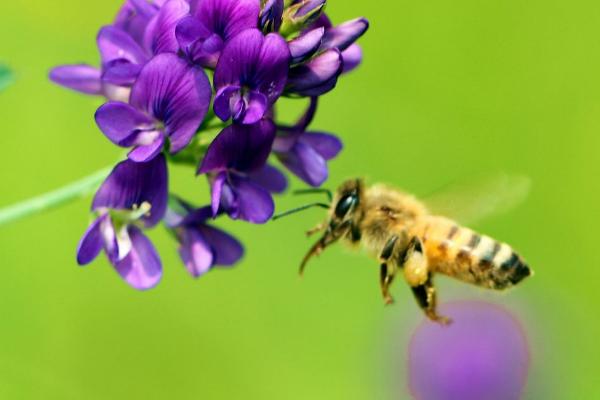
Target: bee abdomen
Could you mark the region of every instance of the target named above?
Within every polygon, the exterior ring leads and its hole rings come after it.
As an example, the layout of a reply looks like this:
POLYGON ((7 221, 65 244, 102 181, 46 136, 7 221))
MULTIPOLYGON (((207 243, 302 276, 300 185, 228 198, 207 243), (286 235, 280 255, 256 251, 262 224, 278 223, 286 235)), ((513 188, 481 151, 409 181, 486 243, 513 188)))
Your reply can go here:
POLYGON ((504 289, 516 284, 531 274, 531 270, 521 257, 508 245, 497 241, 487 236, 479 234, 467 228, 460 227, 451 221, 443 219, 431 224, 423 231, 423 240, 426 246, 429 260, 433 270, 450 276, 466 282, 493 289, 504 289))

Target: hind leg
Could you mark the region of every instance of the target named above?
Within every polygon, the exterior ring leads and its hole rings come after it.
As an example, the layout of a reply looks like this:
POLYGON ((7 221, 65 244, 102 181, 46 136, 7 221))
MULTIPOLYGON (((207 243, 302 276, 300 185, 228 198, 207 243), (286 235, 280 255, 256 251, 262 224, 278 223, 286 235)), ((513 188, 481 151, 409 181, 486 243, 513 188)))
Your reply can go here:
POLYGON ((405 278, 412 290, 417 302, 429 319, 444 325, 450 324, 451 320, 445 317, 438 315, 436 310, 437 302, 436 290, 432 281, 432 275, 429 269, 426 255, 424 253, 422 242, 418 237, 414 237, 410 242, 403 260, 401 264, 403 266, 405 278))
POLYGON ((382 294, 386 305, 393 304, 394 300, 390 294, 389 289, 394 279, 397 268, 393 263, 388 262, 394 253, 398 240, 398 236, 395 235, 389 238, 380 255, 381 264, 380 269, 380 285, 382 294))

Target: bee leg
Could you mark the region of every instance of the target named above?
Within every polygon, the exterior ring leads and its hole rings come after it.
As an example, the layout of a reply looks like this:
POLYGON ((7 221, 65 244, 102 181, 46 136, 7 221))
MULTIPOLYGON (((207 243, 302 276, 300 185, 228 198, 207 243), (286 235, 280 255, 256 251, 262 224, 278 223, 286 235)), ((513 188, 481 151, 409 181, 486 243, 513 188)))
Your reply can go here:
POLYGON ((311 229, 306 232, 306 236, 309 237, 316 233, 322 231, 324 228, 325 230, 325 224, 323 223, 318 224, 318 225, 311 229))
POLYGON ((395 247, 399 236, 394 235, 389 239, 384 247, 380 256, 382 263, 380 267, 380 284, 383 297, 386 305, 393 304, 394 300, 392 296, 390 295, 389 290, 395 276, 396 268, 391 265, 387 262, 391 257, 394 252, 395 247))
POLYGON ((445 326, 451 322, 448 318, 438 315, 436 311, 437 299, 435 286, 434 287, 426 256, 424 253, 424 247, 419 237, 413 237, 411 240, 400 264, 403 266, 405 278, 411 288, 419 306, 422 308, 428 318, 445 326))
POLYGON ((436 309, 437 301, 436 290, 430 278, 429 277, 425 284, 417 286, 412 288, 413 293, 418 303, 429 319, 442 325, 449 325, 452 321, 448 318, 437 314, 436 309))

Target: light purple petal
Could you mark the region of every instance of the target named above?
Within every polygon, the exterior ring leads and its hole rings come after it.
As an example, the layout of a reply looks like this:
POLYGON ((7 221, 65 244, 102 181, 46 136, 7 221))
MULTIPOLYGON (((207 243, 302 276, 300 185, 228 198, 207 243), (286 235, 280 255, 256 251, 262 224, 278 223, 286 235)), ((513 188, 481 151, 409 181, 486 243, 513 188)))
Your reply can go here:
POLYGON ((120 275, 129 285, 138 290, 144 290, 151 289, 159 283, 162 276, 162 265, 159 257, 153 245, 137 226, 129 226, 128 229, 129 236, 132 244, 132 248, 128 255, 122 260, 115 264, 115 268, 120 275))
POLYGON ((247 106, 245 110, 244 110, 242 123, 248 125, 253 124, 257 122, 262 119, 266 112, 268 107, 268 100, 266 96, 261 93, 257 91, 251 91, 248 93, 247 106))
POLYGON ((142 163, 126 160, 118 164, 100 187, 94 198, 92 209, 97 210, 103 208, 122 210, 130 210, 146 202, 151 205, 150 215, 143 217, 147 227, 155 226, 165 214, 168 197, 168 181, 166 161, 164 155, 160 154, 149 162, 142 163))
POLYGON ((49 77, 53 82, 64 87, 86 94, 97 95, 102 94, 101 71, 97 68, 83 64, 78 65, 66 65, 53 68, 50 72, 49 77))
POLYGON ((164 53, 153 58, 143 69, 132 90, 130 103, 135 107, 146 112, 165 124, 165 132, 170 137, 172 153, 176 153, 188 145, 202 122, 208 110, 212 91, 207 77, 203 70, 189 65, 174 54, 164 53))
POLYGON ((97 43, 103 64, 107 64, 111 61, 118 59, 124 59, 136 64, 143 64, 148 58, 147 54, 143 50, 128 33, 114 26, 104 26, 99 32, 97 39, 97 43))
POLYGON ((78 246, 77 253, 77 261, 79 265, 86 265, 92 262, 100 253, 104 246, 104 242, 101 230, 101 224, 103 219, 107 217, 107 215, 99 217, 89 226, 81 239, 78 246))
POLYGON ((248 175, 253 182, 268 190, 269 192, 274 193, 283 193, 287 188, 288 184, 287 179, 283 173, 276 168, 268 164, 267 163, 264 167, 249 174, 248 175))
POLYGON ((270 153, 275 135, 275 128, 273 124, 270 120, 262 120, 253 125, 231 125, 223 130, 213 141, 209 147, 200 167, 198 173, 200 174, 231 169, 247 172, 255 170, 264 165, 270 153))
POLYGON ((213 264, 215 257, 211 248, 199 230, 191 227, 183 228, 181 236, 181 243, 179 249, 180 256, 189 273, 194 277, 198 277, 209 271, 213 264))
POLYGON ((151 22, 146 32, 144 41, 147 49, 154 55, 167 52, 177 53, 179 47, 175 32, 177 24, 185 17, 189 15, 189 5, 187 1, 183 0, 168 0, 151 22))
POLYGON ((301 95, 310 96, 317 96, 325 93, 334 87, 338 77, 341 73, 343 68, 343 61, 341 53, 336 48, 325 52, 305 64, 293 67, 290 71, 287 90, 301 95))
POLYGON ((343 73, 348 73, 355 69, 361 64, 363 56, 362 50, 360 46, 355 43, 342 52, 343 61, 344 61, 343 73))
POLYGON ((342 149, 343 145, 340 139, 333 135, 325 133, 307 132, 300 136, 299 141, 307 144, 310 146, 326 160, 330 160, 336 157, 342 149))
POLYGON ((133 107, 127 104, 119 102, 108 102, 100 107, 96 112, 95 117, 98 126, 108 139, 119 146, 128 147, 134 144, 141 130, 148 130, 154 128, 154 122, 147 116, 133 107))
POLYGON ((324 158, 308 144, 298 141, 289 153, 285 153, 277 154, 281 162, 293 173, 305 182, 312 186, 317 187, 327 180, 328 174, 327 164, 324 158))
POLYGON ((223 190, 227 176, 227 172, 223 171, 217 174, 212 180, 211 185, 211 206, 213 217, 215 217, 219 212, 221 203, 222 195, 223 190))
POLYGON ((165 1, 162 0, 153 2, 153 4, 145 0, 126 0, 115 18, 113 25, 124 30, 133 37, 136 42, 141 44, 143 41, 144 34, 149 22, 156 14, 160 5, 165 1))
POLYGON ((226 266, 231 266, 237 263, 243 255, 244 249, 240 242, 230 235, 214 227, 204 225, 197 228, 202 234, 205 240, 210 246, 215 256, 214 263, 215 265, 226 266))
POLYGON ((149 161, 158 155, 162 150, 164 145, 165 139, 164 135, 160 132, 157 132, 158 136, 149 144, 145 145, 141 145, 132 150, 128 155, 128 158, 136 162, 145 162, 149 161))
POLYGON ((368 21, 364 18, 356 18, 356 19, 348 21, 326 31, 325 37, 323 41, 322 49, 329 49, 336 48, 341 51, 345 50, 366 32, 369 26, 368 21))
POLYGON ((320 47, 325 33, 325 28, 320 27, 302 34, 288 43, 291 55, 291 64, 297 64, 309 58, 315 54, 320 47))
POLYGON ((102 78, 103 82, 119 86, 130 86, 134 83, 142 68, 142 65, 133 63, 125 59, 116 59, 107 63, 104 67, 102 78))
POLYGON ((240 219, 256 224, 260 224, 268 222, 272 216, 274 211, 274 202, 269 192, 258 185, 245 178, 231 176, 232 188, 235 194, 237 206, 234 215, 230 214, 233 218, 240 219))

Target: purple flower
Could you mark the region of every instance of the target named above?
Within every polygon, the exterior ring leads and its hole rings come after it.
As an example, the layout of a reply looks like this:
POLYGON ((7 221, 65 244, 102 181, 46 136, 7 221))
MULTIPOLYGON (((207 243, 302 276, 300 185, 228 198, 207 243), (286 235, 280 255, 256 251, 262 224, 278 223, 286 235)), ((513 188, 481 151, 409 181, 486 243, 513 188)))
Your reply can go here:
POLYGON ((279 193, 285 190, 287 183, 285 177, 276 169, 266 164, 275 136, 275 127, 271 121, 264 119, 253 125, 232 125, 224 129, 212 142, 199 168, 198 174, 209 174, 209 179, 211 183, 211 201, 213 216, 220 212, 224 212, 234 219, 241 219, 254 223, 266 223, 271 217, 274 210, 274 204, 270 192, 279 193))
POLYGON ((234 121, 245 124, 253 124, 260 120, 281 94, 286 84, 290 55, 287 44, 283 38, 277 34, 272 33, 265 36, 257 29, 248 29, 239 34, 227 43, 215 71, 214 82, 217 92, 214 103, 215 114, 225 122, 232 117, 234 121))
POLYGON ((196 278, 204 274, 214 267, 220 266, 225 267, 233 266, 240 260, 244 252, 243 245, 233 237, 221 230, 207 224, 208 220, 212 218, 212 211, 210 206, 196 209, 181 200, 173 198, 171 203, 176 203, 169 207, 165 219, 168 225, 176 235, 179 242, 179 254, 189 273, 196 278))
POLYGON ((210 84, 204 72, 198 68, 191 67, 183 60, 172 54, 165 53, 157 56, 144 67, 133 87, 129 104, 118 102, 109 102, 100 107, 96 113, 96 122, 104 134, 114 143, 123 147, 135 147, 129 154, 130 159, 140 162, 148 161, 159 153, 168 137, 170 144, 170 152, 175 153, 187 146, 193 137, 208 111, 211 94, 210 84))
POLYGON ((181 48, 186 56, 192 63, 211 68, 215 68, 225 44, 232 38, 246 29, 256 28, 260 10, 259 0, 197 0, 193 15, 180 21, 176 30, 177 39, 181 48))
POLYGON ((454 322, 449 326, 443 326, 426 321, 414 333, 409 350, 408 372, 411 391, 415 399, 508 400, 516 400, 521 398, 522 391, 526 382, 529 360, 527 341, 519 324, 511 315, 497 306, 480 302, 460 302, 449 304, 441 307, 443 314, 451 316, 454 322))
POLYGON ((176 53, 179 49, 179 45, 176 36, 176 27, 181 20, 189 15, 190 9, 189 3, 185 0, 167 0, 159 11, 150 21, 144 33, 144 43, 145 47, 150 53, 155 55, 166 52, 176 53))
POLYGON ((259 19, 259 27, 266 33, 271 32, 275 32, 279 31, 282 23, 282 19, 284 8, 284 0, 267 0, 263 2, 263 7, 262 7, 259 19))
POLYGON ((276 138, 273 145, 273 151, 285 167, 309 185, 317 187, 324 183, 328 177, 328 171, 327 162, 337 156, 343 147, 342 142, 335 136, 327 133, 317 132, 307 132, 306 129, 312 120, 317 108, 317 98, 311 98, 310 106, 299 122, 294 127, 280 127, 280 133, 276 138))
POLYGON ((94 199, 92 208, 99 216, 90 226, 80 241, 77 253, 77 260, 80 265, 86 265, 93 261, 103 249, 116 270, 129 285, 140 290, 152 288, 160 281, 162 270, 161 262, 152 244, 142 231, 141 226, 148 228, 155 226, 163 217, 166 211, 168 178, 165 158, 161 155, 147 163, 137 163, 127 160, 118 164, 100 187, 94 199))
POLYGON ((126 0, 118 12, 113 24, 115 26, 125 31, 136 40, 138 44, 143 45, 145 32, 150 22, 159 11, 166 1, 167 0, 156 0, 152 1, 142 0, 126 0))

